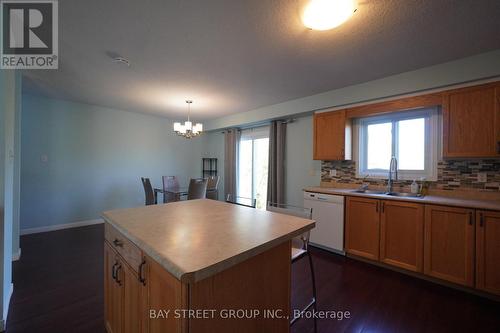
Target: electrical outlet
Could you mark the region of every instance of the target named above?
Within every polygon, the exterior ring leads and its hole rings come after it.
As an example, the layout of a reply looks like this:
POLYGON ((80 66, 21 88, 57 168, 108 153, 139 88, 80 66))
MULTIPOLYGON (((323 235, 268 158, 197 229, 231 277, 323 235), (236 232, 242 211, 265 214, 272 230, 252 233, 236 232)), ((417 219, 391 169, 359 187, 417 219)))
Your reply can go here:
POLYGON ((486 183, 487 181, 487 173, 483 172, 482 173, 478 173, 477 176, 477 181, 481 183, 486 183))
POLYGON ((337 175, 337 170, 335 169, 331 169, 329 172, 329 176, 332 177, 338 176, 337 175))

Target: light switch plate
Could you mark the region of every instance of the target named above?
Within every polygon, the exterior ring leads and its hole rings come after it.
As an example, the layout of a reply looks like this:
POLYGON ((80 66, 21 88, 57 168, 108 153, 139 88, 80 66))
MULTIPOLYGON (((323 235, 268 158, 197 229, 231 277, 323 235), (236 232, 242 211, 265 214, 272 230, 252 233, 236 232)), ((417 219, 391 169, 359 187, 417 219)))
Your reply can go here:
POLYGON ((48 155, 44 154, 42 154, 40 158, 41 162, 43 163, 47 163, 48 161, 48 155))
POLYGON ((333 177, 337 176, 337 172, 336 169, 331 169, 329 172, 329 176, 332 177, 333 177))
POLYGON ((483 172, 482 173, 478 173, 477 176, 477 181, 481 183, 486 183, 487 181, 487 173, 483 172))

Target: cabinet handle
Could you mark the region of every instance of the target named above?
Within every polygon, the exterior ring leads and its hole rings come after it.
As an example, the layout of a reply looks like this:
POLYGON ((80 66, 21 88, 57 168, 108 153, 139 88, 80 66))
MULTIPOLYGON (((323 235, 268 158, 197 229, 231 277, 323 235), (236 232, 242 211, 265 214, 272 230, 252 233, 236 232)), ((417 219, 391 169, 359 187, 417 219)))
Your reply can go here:
POLYGON ((115 280, 118 284, 119 285, 121 286, 122 285, 122 281, 118 279, 118 274, 120 270, 121 268, 122 270, 122 266, 123 265, 119 264, 118 265, 115 272, 115 276, 116 276, 115 280))
POLYGON ((375 206, 376 209, 376 212, 379 212, 379 203, 377 200, 376 204, 376 208, 375 206))
POLYGON ((146 262, 144 259, 139 266, 139 270, 138 268, 139 273, 138 278, 140 283, 141 283, 145 286, 146 284, 145 279, 143 275, 143 269, 146 263, 146 262))
POLYGON ((497 141, 497 153, 500 154, 500 141, 497 141))
POLYGON ((117 247, 123 247, 123 242, 118 239, 115 239, 113 242, 113 244, 117 247))
POLYGON ((116 280, 116 268, 118 264, 118 262, 114 262, 116 263, 112 266, 112 276, 113 280, 117 281, 116 280))
POLYGON ((484 218, 482 213, 480 213, 480 227, 483 227, 484 223, 484 218))
POLYGON ((383 214, 385 209, 385 204, 383 201, 381 204, 381 210, 383 214))
POLYGON ((469 212, 469 225, 473 225, 473 216, 472 212, 469 212))

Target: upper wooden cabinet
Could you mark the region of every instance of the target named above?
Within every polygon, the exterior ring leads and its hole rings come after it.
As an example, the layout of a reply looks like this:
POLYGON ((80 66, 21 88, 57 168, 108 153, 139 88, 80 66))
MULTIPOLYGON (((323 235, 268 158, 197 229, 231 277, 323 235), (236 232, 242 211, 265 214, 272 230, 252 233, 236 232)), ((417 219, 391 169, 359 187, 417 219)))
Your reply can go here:
POLYGON ((476 288, 500 295, 500 212, 482 211, 477 212, 476 235, 476 288))
POLYGON ((496 83, 453 90, 443 93, 443 153, 444 157, 500 157, 500 85, 496 83))
POLYGON ((474 283, 474 210, 470 209, 430 205, 426 205, 425 210, 424 247, 424 273, 431 276, 455 283, 472 287, 474 283))
POLYGON ((423 272, 423 244, 424 222, 424 205, 406 202, 390 201, 381 201, 381 208, 380 252, 380 261, 395 266, 412 271, 419 272, 423 272))
POLYGON ((314 114, 314 136, 313 141, 314 149, 313 158, 316 160, 346 160, 351 159, 351 132, 350 121, 346 119, 346 111, 336 111, 332 112, 329 112, 314 114))

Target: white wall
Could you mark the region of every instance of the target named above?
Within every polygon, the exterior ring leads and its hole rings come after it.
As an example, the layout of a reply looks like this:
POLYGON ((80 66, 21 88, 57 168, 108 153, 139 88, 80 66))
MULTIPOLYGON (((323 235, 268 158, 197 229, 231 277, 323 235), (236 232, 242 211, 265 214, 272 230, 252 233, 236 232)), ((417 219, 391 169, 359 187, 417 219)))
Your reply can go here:
POLYGON ((286 178, 285 182, 286 202, 292 205, 299 206, 303 206, 303 188, 314 185, 319 185, 321 177, 321 162, 312 160, 313 154, 313 134, 312 132, 313 116, 305 116, 297 119, 291 123, 287 124, 286 157, 286 178))
POLYGON ((14 212, 14 167, 15 135, 16 99, 16 80, 17 72, 9 70, 2 70, 0 73, 0 240, 1 244, 0 249, 2 261, 0 268, 1 299, 0 310, 2 317, 0 321, 0 330, 4 330, 12 288, 12 231, 14 212))
POLYGON ((144 193, 140 179, 141 175, 150 178, 154 187, 161 187, 161 175, 175 175, 179 177, 181 184, 187 185, 189 177, 199 177, 201 173, 201 155, 202 137, 188 140, 175 135, 172 130, 172 122, 166 118, 71 102, 23 95, 22 130, 21 187, 21 230, 57 225, 98 218, 103 211, 116 208, 139 206, 144 205, 144 193), (48 162, 42 162, 41 155, 47 155, 48 162))

